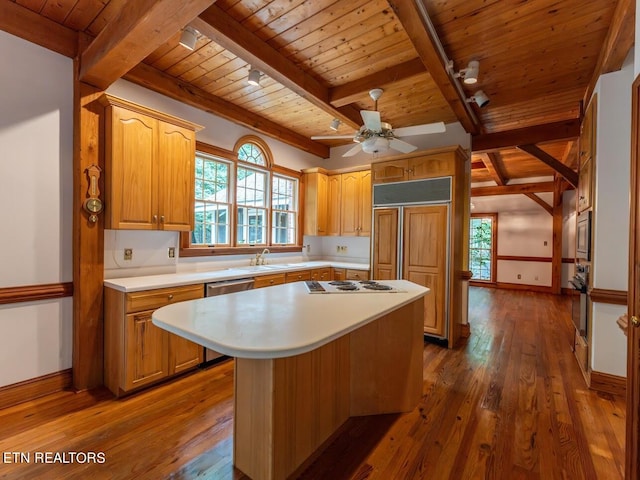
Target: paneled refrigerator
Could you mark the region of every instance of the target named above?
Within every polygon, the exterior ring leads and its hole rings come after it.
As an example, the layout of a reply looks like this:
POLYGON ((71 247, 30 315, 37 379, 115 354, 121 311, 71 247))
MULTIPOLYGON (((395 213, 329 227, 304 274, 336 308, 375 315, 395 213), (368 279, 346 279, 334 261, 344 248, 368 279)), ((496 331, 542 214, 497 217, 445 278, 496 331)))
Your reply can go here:
POLYGON ((405 279, 430 288, 430 293, 425 296, 425 310, 424 331, 426 335, 446 339, 448 330, 449 280, 449 242, 451 201, 451 177, 438 178, 393 184, 374 185, 373 198, 372 269, 373 278, 382 280, 397 279, 405 279))

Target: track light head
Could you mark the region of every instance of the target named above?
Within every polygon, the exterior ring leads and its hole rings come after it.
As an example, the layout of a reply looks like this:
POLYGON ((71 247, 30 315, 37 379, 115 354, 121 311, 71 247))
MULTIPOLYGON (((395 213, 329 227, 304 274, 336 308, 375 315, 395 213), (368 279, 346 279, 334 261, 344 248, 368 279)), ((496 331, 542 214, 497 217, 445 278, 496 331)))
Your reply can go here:
POLYGON ((252 67, 250 67, 250 70, 248 76, 247 82, 251 85, 258 86, 260 85, 260 81, 262 74, 259 70, 252 67))
POLYGON ((197 40, 199 32, 194 28, 190 26, 187 26, 183 29, 179 44, 189 50, 194 50, 197 40))
POLYGON ((478 107, 483 108, 487 105, 489 104, 490 100, 488 96, 481 90, 478 90, 473 96, 466 99, 466 103, 471 103, 475 102, 478 106, 478 107))
POLYGON ((448 61, 447 68, 450 72, 454 78, 462 78, 464 83, 469 85, 477 83, 478 79, 479 71, 479 61, 475 60, 471 60, 468 64, 467 68, 463 69, 458 72, 454 72, 453 67, 453 61, 448 61))
POLYGON ((341 123, 341 122, 338 118, 334 118, 331 123, 330 126, 331 130, 336 131, 337 131, 341 123))

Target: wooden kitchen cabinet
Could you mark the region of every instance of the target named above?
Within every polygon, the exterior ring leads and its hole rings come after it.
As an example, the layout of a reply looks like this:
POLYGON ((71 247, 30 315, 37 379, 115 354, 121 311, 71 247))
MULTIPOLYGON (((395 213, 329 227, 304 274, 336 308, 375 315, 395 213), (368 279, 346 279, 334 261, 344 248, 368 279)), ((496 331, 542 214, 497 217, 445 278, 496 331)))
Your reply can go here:
POLYGON ((342 268, 336 268, 332 267, 331 270, 331 274, 332 280, 337 281, 342 281, 346 280, 346 269, 342 268))
POLYGON ((261 288, 276 285, 285 284, 286 276, 285 272, 280 274, 274 274, 255 277, 254 284, 254 288, 261 288))
POLYGON ((592 197, 593 187, 596 150, 595 146, 596 130, 595 122, 596 114, 597 97, 595 93, 586 111, 581 125, 579 170, 578 181, 578 189, 577 208, 579 213, 592 207, 592 197))
POLYGON ((340 202, 341 206, 341 226, 340 231, 342 236, 370 236, 371 232, 371 217, 372 211, 371 188, 371 170, 366 170, 346 173, 341 175, 341 187, 342 197, 340 202))
POLYGON ((594 162, 594 159, 589 159, 579 167, 578 186, 578 197, 577 201, 578 205, 578 211, 581 212, 591 207, 592 203, 593 166, 594 162))
POLYGON ((372 164, 372 183, 374 184, 406 181, 415 180, 453 175, 455 171, 455 157, 456 153, 445 149, 444 151, 427 154, 419 154, 409 158, 385 161, 372 164))
POLYGON ((329 267, 325 267, 327 268, 323 268, 315 269, 311 270, 311 280, 316 281, 329 281, 332 279, 331 274, 331 268, 329 267))
POLYGON ((285 283, 290 283, 294 282, 311 280, 311 270, 301 270, 303 271, 287 272, 285 275, 285 283))
POLYGON ((204 284, 186 286, 127 293, 105 287, 105 319, 104 336, 105 350, 104 373, 105 385, 117 396, 125 394, 195 367, 203 361, 203 347, 157 327, 152 322, 152 314, 158 308, 176 302, 204 297, 204 284))
POLYGON ((369 270, 350 269, 346 269, 345 276, 346 280, 352 280, 356 281, 369 280, 369 270))
POLYGON ((339 236, 341 233, 341 204, 342 194, 341 190, 342 184, 341 175, 331 175, 328 177, 327 202, 327 235, 334 236, 339 236))
POLYGON ((323 169, 318 168, 316 169, 305 170, 303 181, 305 186, 304 209, 304 235, 327 235, 328 205, 328 177, 323 169))
POLYGON ((104 95, 101 99, 105 107, 105 227, 111 229, 133 229, 189 231, 193 228, 195 133, 200 127, 192 123, 132 103, 109 95, 104 95))

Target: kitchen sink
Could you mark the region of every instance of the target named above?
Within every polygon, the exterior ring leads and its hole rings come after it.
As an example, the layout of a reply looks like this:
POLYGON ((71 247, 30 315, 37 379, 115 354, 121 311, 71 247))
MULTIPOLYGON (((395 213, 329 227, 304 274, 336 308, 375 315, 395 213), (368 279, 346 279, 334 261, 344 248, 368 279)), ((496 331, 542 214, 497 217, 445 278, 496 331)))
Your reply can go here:
POLYGON ((257 272, 275 270, 281 269, 284 267, 280 265, 258 265, 256 266, 247 266, 233 267, 229 269, 232 270, 240 270, 244 271, 257 272))

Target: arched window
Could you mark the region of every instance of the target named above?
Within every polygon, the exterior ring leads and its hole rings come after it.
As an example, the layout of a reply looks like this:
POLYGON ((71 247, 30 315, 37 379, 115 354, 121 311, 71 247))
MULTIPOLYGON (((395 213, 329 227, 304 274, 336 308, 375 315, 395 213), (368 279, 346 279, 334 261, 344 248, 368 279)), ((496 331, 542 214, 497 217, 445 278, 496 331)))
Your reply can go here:
POLYGON ((206 254, 220 253, 220 249, 204 251, 203 247, 229 247, 229 254, 235 247, 299 247, 298 195, 300 174, 274 165, 269 147, 261 138, 246 135, 237 141, 232 152, 200 144, 196 153, 196 174, 195 225, 188 244, 184 248, 196 247, 206 254))

